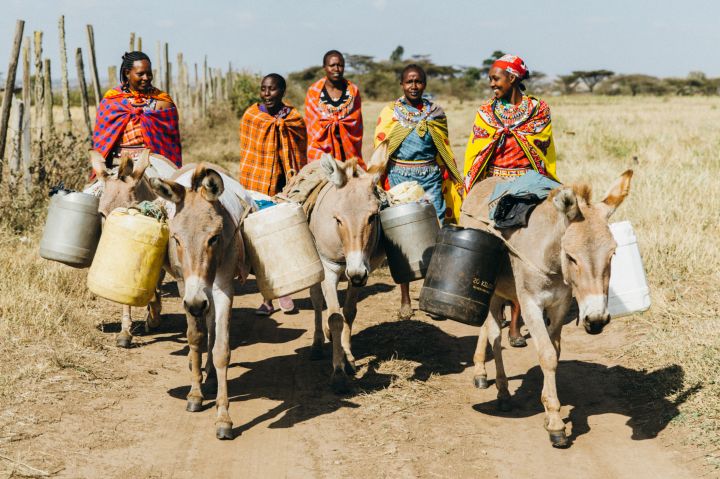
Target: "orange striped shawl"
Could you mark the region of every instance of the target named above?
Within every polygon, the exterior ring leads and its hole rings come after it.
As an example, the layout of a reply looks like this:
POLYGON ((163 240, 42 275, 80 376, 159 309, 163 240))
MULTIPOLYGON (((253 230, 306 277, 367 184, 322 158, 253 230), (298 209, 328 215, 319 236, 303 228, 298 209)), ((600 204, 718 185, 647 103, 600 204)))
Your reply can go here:
POLYGON ((323 78, 310 86, 305 99, 305 120, 307 125, 308 141, 307 157, 309 162, 320 159, 323 153, 328 153, 337 159, 346 159, 357 158, 359 163, 363 166, 362 157, 362 147, 363 127, 360 92, 356 85, 348 81, 347 91, 349 96, 349 101, 337 108, 321 103, 320 96, 327 80, 323 78))
POLYGON ((277 118, 261 111, 257 103, 248 108, 241 119, 240 128, 240 162, 238 180, 245 188, 272 196, 277 193, 280 179, 284 175, 286 179, 299 171, 306 163, 306 132, 304 120, 294 106, 285 118, 277 118))

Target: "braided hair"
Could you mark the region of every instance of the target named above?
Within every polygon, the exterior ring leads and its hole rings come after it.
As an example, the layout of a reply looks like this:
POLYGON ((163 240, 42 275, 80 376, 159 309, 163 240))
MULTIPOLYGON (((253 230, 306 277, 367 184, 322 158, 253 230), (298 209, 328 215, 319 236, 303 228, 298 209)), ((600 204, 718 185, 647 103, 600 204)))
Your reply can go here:
POLYGON ((283 91, 284 93, 286 90, 286 80, 280 75, 276 73, 271 73, 269 74, 264 76, 262 80, 264 81, 266 79, 270 78, 274 80, 277 84, 279 89, 283 91))
POLYGON ((136 61, 147 61, 151 64, 150 58, 145 53, 138 51, 134 51, 132 52, 126 52, 122 57, 122 64, 121 62, 119 77, 120 75, 120 81, 123 86, 127 85, 128 81, 126 71, 132 69, 136 61))

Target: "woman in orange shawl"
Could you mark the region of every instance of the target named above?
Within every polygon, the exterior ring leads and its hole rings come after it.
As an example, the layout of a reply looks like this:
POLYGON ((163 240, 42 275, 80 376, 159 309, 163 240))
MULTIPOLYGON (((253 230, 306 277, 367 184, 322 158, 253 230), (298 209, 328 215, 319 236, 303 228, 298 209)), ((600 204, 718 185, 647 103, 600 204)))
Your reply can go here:
POLYGON ((104 96, 98 107, 93 135, 93 148, 102 154, 109 168, 115 160, 121 156, 135 157, 145 148, 170 160, 178 167, 182 166, 178 111, 170 96, 156 88, 152 84, 153 77, 150 59, 146 54, 136 51, 124 54, 120 72, 121 85, 108 91, 104 96))
POLYGON ((285 78, 273 72, 263 78, 261 84, 261 94, 262 102, 251 105, 245 112, 240 122, 240 163, 238 179, 245 188, 271 196, 281 191, 287 180, 299 171, 306 163, 306 132, 304 120, 297 109, 283 102, 286 86, 285 78))
MULTIPOLYGON (((489 176, 518 177, 532 170, 556 180, 556 157, 549 106, 542 100, 524 94, 525 87, 522 82, 529 77, 529 71, 523 60, 515 55, 505 55, 494 62, 488 74, 494 96, 479 108, 467 146, 465 158, 465 187, 468 192, 477 181, 489 176)), ((523 348, 527 344, 520 331, 520 305, 513 302, 511 309, 511 318, 508 336, 510 346, 523 348)))
MULTIPOLYGON (((260 92, 262 102, 251 105, 245 112, 240 122, 240 153, 239 182, 247 189, 270 196, 280 192, 288 180, 306 164, 306 135, 305 124, 299 112, 293 107, 283 102, 286 86, 286 80, 279 74, 272 73, 265 76, 261 81, 260 92)), ((275 312, 272 300, 266 299, 255 311, 257 315, 268 316, 275 312)), ((279 298, 280 308, 287 313, 293 312, 296 308, 290 295, 279 298)))
POLYGON ((308 161, 319 160, 324 152, 332 155, 335 159, 343 161, 355 158, 362 166, 362 147, 363 127, 360 92, 356 85, 344 78, 345 63, 343 55, 334 49, 324 55, 323 66, 327 76, 310 86, 305 99, 305 120, 307 127, 308 144, 307 155, 308 161))

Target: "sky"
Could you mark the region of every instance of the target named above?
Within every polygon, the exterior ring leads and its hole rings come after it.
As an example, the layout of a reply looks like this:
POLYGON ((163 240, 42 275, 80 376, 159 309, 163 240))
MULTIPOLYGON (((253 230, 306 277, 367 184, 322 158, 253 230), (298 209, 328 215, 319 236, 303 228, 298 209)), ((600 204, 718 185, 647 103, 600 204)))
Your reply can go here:
POLYGON ((205 54, 210 66, 227 68, 228 64, 257 73, 286 73, 321 63, 324 51, 332 49, 384 59, 400 44, 407 54, 429 54, 436 63, 476 67, 496 49, 522 56, 529 68, 551 75, 564 74, 574 70, 609 69, 617 73, 642 73, 659 76, 685 76, 691 71, 703 71, 709 76, 720 76, 720 27, 720 1, 677 0, 514 0, 510 1, 464 0, 251 0, 174 0, 118 0, 0 0, 4 10, 0 20, 0 72, 6 72, 17 18, 25 20, 25 36, 31 36, 34 30, 44 30, 44 53, 53 63, 53 77, 59 76, 58 17, 65 14, 70 77, 75 78, 74 51, 81 46, 87 67, 86 23, 94 26, 99 72, 103 79, 110 64, 119 65, 123 53, 128 49, 130 32, 142 37, 144 50, 155 62, 157 41, 168 42, 172 62, 180 51, 188 63, 201 63, 205 54))

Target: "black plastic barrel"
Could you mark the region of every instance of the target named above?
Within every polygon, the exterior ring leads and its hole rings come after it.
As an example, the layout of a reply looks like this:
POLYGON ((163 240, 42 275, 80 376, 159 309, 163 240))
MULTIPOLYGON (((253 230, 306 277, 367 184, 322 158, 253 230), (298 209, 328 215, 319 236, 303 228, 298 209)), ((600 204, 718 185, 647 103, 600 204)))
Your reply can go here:
POLYGON ((442 228, 438 235, 434 251, 424 281, 419 300, 420 309, 435 316, 451 319, 471 325, 481 326, 486 319, 498 272, 505 249, 501 240, 489 233, 480 230, 449 225, 442 228))

